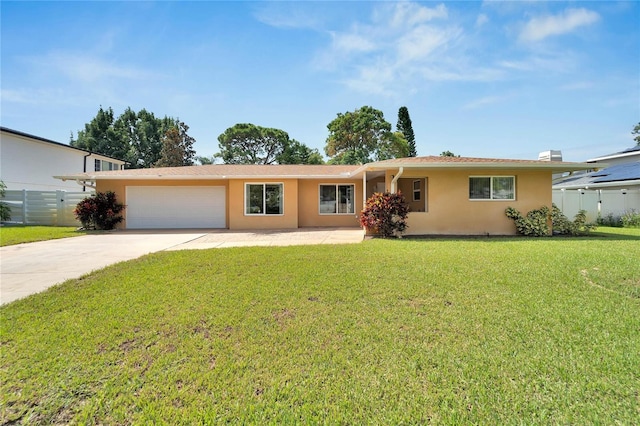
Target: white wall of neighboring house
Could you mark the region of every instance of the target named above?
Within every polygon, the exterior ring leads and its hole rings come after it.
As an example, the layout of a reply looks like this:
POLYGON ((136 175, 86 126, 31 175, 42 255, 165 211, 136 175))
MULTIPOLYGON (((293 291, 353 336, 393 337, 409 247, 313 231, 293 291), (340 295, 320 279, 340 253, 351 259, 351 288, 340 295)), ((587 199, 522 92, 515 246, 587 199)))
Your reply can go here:
POLYGON ((82 187, 75 182, 54 179, 53 175, 63 175, 95 170, 95 159, 115 164, 119 169, 125 162, 54 142, 44 140, 24 134, 16 133, 2 129, 0 140, 0 178, 5 184, 8 190, 28 190, 51 191, 57 190, 76 191, 82 191, 82 187))

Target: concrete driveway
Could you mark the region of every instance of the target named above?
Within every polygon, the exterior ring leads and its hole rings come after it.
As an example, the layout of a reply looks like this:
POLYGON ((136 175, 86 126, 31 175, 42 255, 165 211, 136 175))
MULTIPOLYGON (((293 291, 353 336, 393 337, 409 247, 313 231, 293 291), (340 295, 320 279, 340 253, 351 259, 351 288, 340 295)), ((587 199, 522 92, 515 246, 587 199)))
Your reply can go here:
POLYGON ((108 233, 92 234, 76 237, 10 246, 0 248, 0 304, 5 304, 26 296, 37 293, 66 280, 79 277, 90 272, 118 262, 137 258, 145 254, 166 250, 199 249, 220 248, 238 246, 261 246, 356 243, 363 240, 363 230, 351 228, 311 228, 294 230, 239 232, 224 230, 213 230, 116 231, 108 233))

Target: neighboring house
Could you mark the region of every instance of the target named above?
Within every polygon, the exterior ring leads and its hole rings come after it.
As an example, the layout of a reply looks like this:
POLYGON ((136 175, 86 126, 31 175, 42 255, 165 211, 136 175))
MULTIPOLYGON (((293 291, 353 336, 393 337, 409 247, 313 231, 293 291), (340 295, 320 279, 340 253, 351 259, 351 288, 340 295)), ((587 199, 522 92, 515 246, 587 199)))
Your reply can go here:
POLYGON ((52 177, 64 173, 78 173, 108 170, 121 170, 124 166, 124 161, 84 150, 36 136, 6 128, 0 126, 0 178, 5 184, 8 190, 26 190, 53 191, 57 190, 80 191, 80 187, 73 182, 63 182, 52 177))
POLYGON ((617 153, 611 154, 589 160, 585 162, 592 166, 590 170, 576 173, 554 180, 553 187, 553 201, 568 217, 572 217, 580 210, 586 210, 588 220, 595 221, 598 217, 613 216, 620 216, 630 211, 640 211, 640 145, 617 153), (605 167, 597 170, 598 166, 605 167))
POLYGON ((588 169, 588 164, 542 161, 447 157, 417 157, 388 160, 361 165, 214 165, 96 172, 56 176, 61 179, 74 180, 83 185, 94 185, 98 191, 114 191, 120 201, 126 204, 124 227, 129 229, 156 228, 283 229, 305 227, 359 227, 357 219, 366 198, 375 192, 402 192, 410 206, 407 235, 437 234, 480 235, 511 235, 516 233, 514 223, 503 214, 508 205, 525 212, 552 203, 551 186, 553 173, 588 169))

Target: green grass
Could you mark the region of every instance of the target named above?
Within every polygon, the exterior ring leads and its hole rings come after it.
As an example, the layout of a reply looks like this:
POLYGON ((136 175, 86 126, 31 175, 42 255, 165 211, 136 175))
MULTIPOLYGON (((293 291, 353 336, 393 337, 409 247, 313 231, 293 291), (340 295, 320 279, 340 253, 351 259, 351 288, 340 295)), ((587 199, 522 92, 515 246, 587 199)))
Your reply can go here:
POLYGON ((77 231, 76 227, 33 226, 8 225, 0 226, 0 246, 5 246, 40 241, 85 235, 83 231, 77 231))
POLYGON ((158 253, 113 266, 0 308, 0 393, 3 397, 0 423, 163 424, 209 424, 226 422, 256 424, 328 423, 337 424, 636 424, 640 413, 640 229, 601 229, 600 235, 580 238, 515 238, 370 240, 358 245, 239 248, 158 253))

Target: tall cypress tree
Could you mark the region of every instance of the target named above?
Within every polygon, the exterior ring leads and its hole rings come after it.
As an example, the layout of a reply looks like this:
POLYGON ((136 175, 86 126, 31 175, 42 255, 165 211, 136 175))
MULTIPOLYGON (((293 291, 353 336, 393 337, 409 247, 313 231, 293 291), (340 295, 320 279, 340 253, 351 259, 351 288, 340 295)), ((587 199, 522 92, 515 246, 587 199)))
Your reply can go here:
POLYGON ((408 143, 409 147, 409 157, 415 157, 417 156, 414 131, 413 132, 412 124, 407 107, 405 106, 401 106, 398 113, 397 131, 401 132, 408 143))

